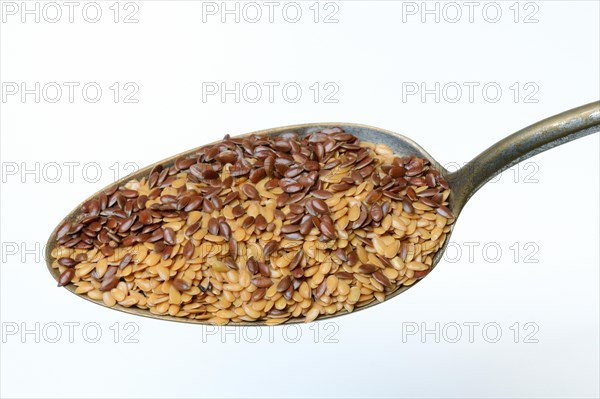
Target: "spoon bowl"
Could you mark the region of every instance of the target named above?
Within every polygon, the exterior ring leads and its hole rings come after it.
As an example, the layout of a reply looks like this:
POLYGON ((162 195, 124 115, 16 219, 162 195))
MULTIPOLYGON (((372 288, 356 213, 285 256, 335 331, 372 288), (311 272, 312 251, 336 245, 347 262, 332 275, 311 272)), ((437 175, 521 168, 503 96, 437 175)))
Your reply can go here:
MULTIPOLYGON (((419 145, 409 138, 390 131, 360 124, 340 123, 315 123, 287 126, 250 133, 240 136, 261 135, 275 136, 288 132, 295 132, 302 136, 328 128, 338 127, 357 137, 360 141, 388 145, 397 156, 415 155, 429 160, 430 164, 448 181, 451 191, 448 207, 457 218, 470 197, 489 180, 506 169, 536 154, 575 139, 600 131, 600 102, 594 102, 565 112, 536 123, 509 136, 489 148, 464 167, 454 172, 449 172, 419 145)), ((47 243, 45 256, 48 269, 53 278, 58 281, 60 271, 52 266, 52 250, 56 245, 56 232, 64 223, 74 221, 81 212, 81 205, 89 200, 98 196, 99 192, 85 200, 66 216, 53 231, 47 243)), ((116 304, 112 309, 132 314, 156 319, 197 324, 212 324, 207 321, 187 318, 153 314, 149 310, 135 307, 126 307, 116 304)), ((111 184, 119 186, 133 179, 140 179, 147 176, 156 165, 169 165, 179 158, 197 152, 198 147, 150 165, 111 184)), ((443 255, 455 225, 452 223, 443 245, 434 256, 431 269, 435 268, 443 255)), ((404 292, 422 280, 422 278, 409 286, 402 286, 386 294, 386 300, 404 292)), ((256 326, 267 325, 262 321, 230 323, 227 325, 248 326, 256 326)), ((345 309, 334 314, 318 316, 317 321, 348 314, 345 309)), ((355 309, 352 313, 380 304, 375 299, 370 302, 355 309)), ((302 323, 305 318, 292 318, 282 324, 302 323)), ((102 301, 76 294, 78 296, 105 307, 102 301)), ((75 294, 76 286, 69 284, 64 287, 75 294)))

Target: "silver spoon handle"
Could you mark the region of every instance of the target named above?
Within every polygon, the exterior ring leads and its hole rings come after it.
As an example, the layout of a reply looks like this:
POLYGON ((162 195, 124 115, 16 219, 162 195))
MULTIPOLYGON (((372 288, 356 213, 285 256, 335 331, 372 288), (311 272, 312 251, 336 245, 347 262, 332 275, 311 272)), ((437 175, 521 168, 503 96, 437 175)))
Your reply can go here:
POLYGON ((564 112, 538 122, 523 129, 505 138, 487 149, 459 170, 447 176, 451 187, 456 187, 453 208, 458 213, 471 196, 492 178, 508 168, 537 154, 568 142, 600 131, 600 100, 564 112))

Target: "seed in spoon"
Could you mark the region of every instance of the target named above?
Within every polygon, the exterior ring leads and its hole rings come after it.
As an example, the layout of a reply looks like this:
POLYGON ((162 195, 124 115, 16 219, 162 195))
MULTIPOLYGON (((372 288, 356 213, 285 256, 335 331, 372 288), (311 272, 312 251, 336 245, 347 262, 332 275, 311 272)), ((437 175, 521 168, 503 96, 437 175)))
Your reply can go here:
POLYGON ((75 276, 75 272, 73 268, 68 268, 63 271, 60 275, 58 279, 58 286, 64 286, 70 283, 74 276, 75 276))
POLYGON ((58 259, 58 264, 59 264, 66 267, 74 267, 78 262, 71 258, 64 257, 58 259))
POLYGON ((177 278, 173 280, 173 287, 179 291, 186 291, 190 289, 191 287, 189 283, 184 280, 180 278, 177 278))
POLYGON ((256 200, 260 199, 260 195, 256 188, 252 185, 248 184, 243 184, 241 187, 242 192, 250 199, 252 200, 256 200))
POLYGON ((286 132, 274 137, 254 135, 230 138, 199 149, 170 163, 155 166, 148 174, 130 180, 118 187, 114 185, 83 205, 81 213, 57 229, 52 267, 62 270, 58 278, 60 285, 100 287, 82 294, 94 299, 103 299, 105 306, 132 306, 155 315, 166 315, 222 324, 254 321, 269 324, 281 323, 292 317, 301 317, 308 321, 343 310, 350 311, 384 298, 401 287, 410 285, 430 272, 436 249, 442 247, 454 218, 447 201, 450 194, 447 182, 429 161, 415 156, 396 157, 384 144, 362 142, 353 135, 337 127, 306 133, 286 132))

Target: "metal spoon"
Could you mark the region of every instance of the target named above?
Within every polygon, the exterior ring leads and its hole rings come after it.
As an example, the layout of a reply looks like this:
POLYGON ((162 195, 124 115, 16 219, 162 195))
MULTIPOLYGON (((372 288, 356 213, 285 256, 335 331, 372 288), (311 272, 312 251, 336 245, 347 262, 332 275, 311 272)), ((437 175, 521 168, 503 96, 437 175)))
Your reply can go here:
MULTIPOLYGON (((356 136, 362 141, 387 144, 397 155, 404 156, 413 154, 429 160, 434 168, 449 182, 452 193, 449 199, 449 208, 457 218, 470 197, 488 181, 506 169, 539 153, 587 135, 600 131, 600 102, 594 102, 570 110, 533 124, 505 138, 492 146, 473 159, 469 164, 454 172, 449 172, 421 147, 410 139, 392 132, 364 125, 341 123, 315 123, 282 127, 251 133, 257 135, 276 135, 286 132, 294 131, 302 135, 328 128, 337 126, 356 136)), ((65 217, 52 233, 46 245, 46 254, 47 267, 54 279, 58 281, 59 274, 58 269, 52 268, 51 250, 56 246, 56 230, 67 221, 73 221, 80 212, 80 205, 65 217)), ((156 315, 145 309, 123 307, 117 304, 112 308, 124 312, 164 320, 201 324, 210 324, 205 321, 162 315, 156 315)), ((139 179, 147 175, 156 164, 171 164, 175 159, 195 152, 197 148, 156 163, 138 171, 112 184, 121 185, 132 179, 139 179)), ((438 251, 433 259, 432 269, 442 257, 452 231, 446 237, 444 247, 438 251)), ((386 298, 394 297, 416 284, 406 287, 402 287, 388 294, 386 298)), ((264 321, 233 323, 229 325, 250 325, 255 326, 264 325, 264 321)), ((344 315, 347 311, 342 311, 332 315, 320 316, 317 320, 344 315)), ((356 309, 356 311, 370 307, 379 303, 375 301, 356 309)), ((286 324, 303 322, 303 318, 289 319, 286 324)), ((83 296, 82 297, 105 307, 104 302, 83 296)), ((72 283, 65 287, 74 294, 76 288, 72 283)), ((97 197, 98 193, 89 198, 97 197)))

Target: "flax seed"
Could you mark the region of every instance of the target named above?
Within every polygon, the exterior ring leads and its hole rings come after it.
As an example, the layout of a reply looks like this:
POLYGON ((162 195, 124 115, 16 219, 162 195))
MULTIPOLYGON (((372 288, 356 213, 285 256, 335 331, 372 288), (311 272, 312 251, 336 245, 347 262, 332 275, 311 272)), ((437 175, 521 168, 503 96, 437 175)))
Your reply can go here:
POLYGON ((382 144, 361 143, 356 137, 337 127, 304 135, 285 133, 275 137, 249 136, 241 138, 226 137, 223 142, 202 148, 190 156, 177 158, 173 163, 156 166, 143 180, 132 180, 120 187, 114 186, 84 204, 77 219, 63 224, 57 230, 52 266, 60 270, 59 285, 77 284, 75 292, 110 306, 137 307, 158 314, 192 318, 221 325, 241 321, 262 321, 269 325, 283 323, 291 317, 303 317, 306 322, 343 310, 351 311, 374 300, 381 301, 400 286, 409 286, 430 272, 434 253, 442 246, 454 217, 448 206, 449 187, 447 181, 425 160, 415 156, 395 157, 391 149, 382 144))

